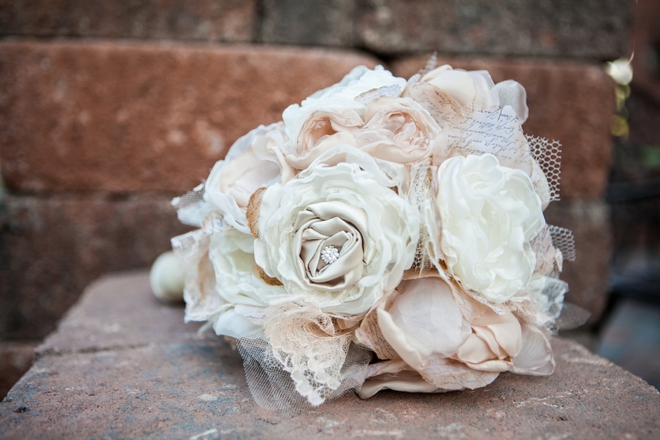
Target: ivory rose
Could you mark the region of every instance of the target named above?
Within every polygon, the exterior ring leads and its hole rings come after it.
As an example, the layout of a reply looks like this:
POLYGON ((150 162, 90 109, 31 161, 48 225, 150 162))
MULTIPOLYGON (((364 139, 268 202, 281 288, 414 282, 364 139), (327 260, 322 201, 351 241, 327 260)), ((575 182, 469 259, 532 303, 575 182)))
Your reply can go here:
POLYGON ((472 290, 493 303, 503 303, 527 286, 535 269, 536 257, 530 242, 545 226, 541 202, 528 175, 521 171, 500 166, 496 156, 486 154, 481 156, 470 155, 453 157, 442 163, 437 172, 438 191, 436 197, 436 203, 441 223, 441 248, 449 272, 467 288, 472 290))
POLYGON ((402 278, 403 271, 412 265, 419 234, 419 215, 410 204, 393 190, 398 183, 381 170, 373 158, 350 146, 341 146, 324 153, 294 180, 271 186, 264 193, 258 219, 258 238, 255 243, 255 260, 269 277, 279 280, 290 294, 304 296, 306 300, 313 301, 326 312, 353 315, 365 312, 387 291, 394 289, 402 278))
POLYGON ((222 212, 224 222, 244 233, 249 233, 245 212, 250 197, 256 189, 274 184, 280 180, 280 167, 278 159, 275 154, 265 148, 255 148, 259 145, 270 142, 282 145, 285 140, 282 123, 266 126, 260 126, 237 140, 228 152, 225 160, 218 161, 213 168, 205 184, 204 200, 214 209, 222 212))

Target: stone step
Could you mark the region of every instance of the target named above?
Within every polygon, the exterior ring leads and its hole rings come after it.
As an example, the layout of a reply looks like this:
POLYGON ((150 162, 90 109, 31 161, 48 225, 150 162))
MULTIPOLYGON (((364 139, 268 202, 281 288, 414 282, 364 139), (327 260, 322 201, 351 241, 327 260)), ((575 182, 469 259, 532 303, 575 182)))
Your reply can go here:
POLYGON ((268 124, 281 120, 281 113, 289 105, 300 101, 312 93, 337 82, 356 65, 376 66, 376 58, 349 51, 236 45, 226 46, 113 42, 62 42, 6 41, 0 43, 0 126, 4 127, 0 136, 3 176, 9 191, 36 193, 103 191, 117 193, 148 191, 186 192, 204 181, 216 161, 222 158, 235 140, 260 124, 268 124))
POLYGON ((255 404, 246 385, 240 356, 217 336, 195 337, 198 325, 183 325, 183 308, 161 306, 150 294, 147 273, 126 273, 105 277, 92 285, 78 305, 72 309, 55 333, 38 349, 38 361, 14 387, 0 406, 0 437, 9 439, 78 437, 109 438, 290 438, 347 438, 366 437, 389 438, 574 438, 589 439, 612 438, 656 438, 660 436, 660 394, 647 383, 573 342, 556 337, 553 341, 557 362, 556 372, 548 378, 504 374, 491 385, 479 390, 430 395, 384 392, 364 402, 351 394, 325 405, 290 416, 263 410, 255 404))
POLYGON ((54 2, 49 0, 14 0, 0 2, 0 35, 20 36, 192 40, 214 42, 258 42, 270 44, 321 45, 365 48, 375 53, 390 55, 437 50, 446 53, 461 53, 584 58, 611 60, 626 54, 633 14, 632 2, 624 0, 593 0, 576 2, 542 3, 532 0, 501 1, 495 8, 490 0, 471 0, 468 4, 447 0, 385 0, 304 2, 293 0, 183 0, 175 2, 148 0, 128 2, 96 0, 70 0, 54 2))
POLYGON ((159 254, 171 248, 169 238, 191 230, 180 223, 167 195, 134 194, 120 199, 114 199, 102 196, 60 196, 46 197, 9 195, 2 200, 0 214, 0 340, 24 338, 42 339, 55 328, 56 322, 76 301, 86 286, 107 271, 117 271, 150 266, 159 254))

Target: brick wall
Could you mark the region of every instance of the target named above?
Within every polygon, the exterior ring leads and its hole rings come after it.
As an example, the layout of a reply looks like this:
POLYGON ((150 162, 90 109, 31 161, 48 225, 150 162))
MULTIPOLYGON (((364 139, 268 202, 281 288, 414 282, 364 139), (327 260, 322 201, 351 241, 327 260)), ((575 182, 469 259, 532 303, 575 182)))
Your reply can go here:
POLYGON ((169 246, 169 238, 186 230, 176 219, 168 200, 200 183, 237 137, 259 124, 277 121, 284 107, 338 80, 354 66, 383 64, 405 77, 422 68, 431 52, 437 50, 441 60, 466 69, 489 69, 496 81, 513 78, 527 87, 531 117, 524 127, 528 133, 559 139, 564 143, 562 202, 551 205, 546 215, 551 223, 573 228, 578 243, 578 262, 566 264, 565 278, 571 285, 570 299, 592 310, 596 321, 606 298, 610 250, 609 213, 602 199, 610 163, 609 119, 613 109, 613 85, 602 72, 601 63, 626 54, 632 14, 631 2, 620 0, 555 1, 335 0, 320 2, 284 0, 209 0, 195 1, 139 0, 128 2, 92 0, 0 0, 0 159, 7 192, 0 209, 0 339, 43 338, 91 280, 106 272, 147 266, 169 246))

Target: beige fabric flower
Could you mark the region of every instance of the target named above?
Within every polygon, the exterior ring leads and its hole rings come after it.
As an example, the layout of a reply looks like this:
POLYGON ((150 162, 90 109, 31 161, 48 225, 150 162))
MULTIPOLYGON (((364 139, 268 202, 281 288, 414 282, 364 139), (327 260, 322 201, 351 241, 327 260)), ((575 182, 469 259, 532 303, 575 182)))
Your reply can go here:
POLYGON ((433 141, 440 131, 440 127, 426 110, 413 100, 406 98, 395 98, 381 97, 373 100, 368 104, 365 117, 366 125, 354 133, 357 146, 362 150, 377 158, 394 162, 403 163, 411 162, 421 159, 430 155, 433 141))
POLYGON ((377 307, 378 329, 362 326, 360 331, 381 332, 361 340, 378 341, 381 346, 386 340, 389 345, 387 349, 379 349, 380 353, 395 353, 391 360, 372 364, 368 373, 368 378, 359 393, 360 397, 366 398, 383 389, 389 389, 412 392, 434 392, 479 388, 491 383, 500 372, 509 371, 521 374, 544 375, 551 374, 554 368, 554 361, 547 337, 537 328, 523 324, 509 311, 499 314, 489 307, 474 300, 454 286, 440 278, 432 277, 402 282, 395 293, 386 300, 381 301, 377 307))
POLYGON ((392 189, 397 183, 385 174, 371 157, 353 147, 343 146, 327 152, 294 179, 284 184, 273 185, 264 193, 259 215, 259 237, 255 243, 255 260, 269 277, 279 279, 291 295, 300 295, 311 301, 315 301, 324 311, 351 315, 365 312, 387 291, 394 289, 401 279, 403 273, 412 263, 419 234, 419 221, 413 207, 392 189), (349 161, 337 163, 336 154, 349 161))
POLYGON ((450 97, 458 104, 468 111, 502 107, 509 105, 515 110, 522 124, 526 121, 528 114, 525 89, 518 83, 512 80, 503 81, 495 85, 488 71, 466 71, 459 69, 454 69, 448 65, 444 65, 429 72, 422 77, 420 82, 430 84, 442 91, 450 97))

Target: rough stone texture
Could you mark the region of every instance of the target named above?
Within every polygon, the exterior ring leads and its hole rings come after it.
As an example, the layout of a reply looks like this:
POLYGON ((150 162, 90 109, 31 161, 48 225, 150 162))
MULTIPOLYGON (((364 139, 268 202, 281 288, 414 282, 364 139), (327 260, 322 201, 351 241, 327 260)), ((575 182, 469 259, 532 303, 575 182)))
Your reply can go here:
POLYGON ((389 438, 621 438, 654 438, 660 436, 660 398, 658 392, 640 379, 572 342, 561 339, 553 340, 558 369, 548 378, 504 374, 485 389, 434 395, 384 392, 364 402, 351 394, 323 406, 291 416, 269 412, 256 406, 246 384, 239 355, 218 337, 201 340, 187 338, 197 327, 186 328, 181 324, 183 308, 166 310, 151 299, 139 298, 151 294, 145 289, 146 275, 128 274, 107 278, 97 284, 61 326, 59 334, 50 339, 40 351, 42 357, 17 384, 0 405, 0 438, 58 438, 84 435, 96 438, 185 438, 204 434, 198 438, 353 438, 366 437, 389 438), (134 307, 113 306, 113 298, 122 299, 134 298, 134 307), (83 329, 92 333, 85 341, 77 335, 83 329), (83 327, 68 323, 82 320, 91 320, 83 327), (112 336, 108 329, 116 328, 125 336, 112 336), (142 338, 146 331, 153 336, 151 343, 142 338), (51 348, 56 345, 69 348, 56 352, 51 348), (91 336, 98 337, 98 344, 91 343, 91 336), (107 305, 108 313, 104 315, 99 311, 107 305))
MULTIPOLYGON (((610 123, 614 108, 614 84, 599 66, 565 61, 541 61, 477 58, 438 58, 438 65, 447 64, 467 70, 488 70, 496 83, 511 78, 522 84, 527 92, 530 117, 523 127, 526 133, 558 140, 562 143, 561 199, 583 198, 588 199, 597 199, 603 196, 609 173, 611 150, 610 123)), ((395 62, 392 70, 399 76, 408 77, 417 72, 425 66, 429 56, 416 56, 395 62)))
POLYGON ((54 36, 197 40, 216 42, 251 42, 254 36, 256 21, 256 0, 187 0, 174 2, 167 0, 138 0, 134 1, 102 0, 1 0, 0 5, 0 35, 12 35, 50 37, 54 36))
POLYGON ((84 197, 72 198, 63 196, 47 198, 8 196, 0 207, 4 211, 0 224, 0 339, 29 338, 42 338, 51 331, 62 314, 76 301, 86 285, 99 276, 109 271, 149 266, 160 253, 170 248, 169 238, 189 230, 178 222, 174 208, 169 204, 170 196, 131 196, 119 201, 100 197, 84 197))
POLYGON ((545 213, 546 220, 548 224, 560 226, 572 230, 575 237, 576 253, 576 262, 564 262, 561 279, 568 282, 570 290, 566 296, 566 300, 586 309, 592 314, 586 324, 590 326, 598 322, 607 304, 610 284, 610 266, 612 254, 612 237, 609 208, 603 201, 568 200, 550 204, 545 213))
POLYGON ((193 341, 213 341, 212 331, 198 336, 199 323, 185 324, 182 318, 182 305, 165 305, 158 301, 151 291, 148 276, 142 271, 123 273, 119 276, 104 276, 96 280, 87 287, 83 296, 66 314, 56 331, 50 334, 38 348, 36 353, 38 357, 59 354, 95 351, 167 343, 183 343, 193 341))
POLYGON ((264 0, 260 40, 266 43, 285 44, 340 46, 353 46, 355 42, 354 30, 356 14, 358 10, 358 2, 350 0, 328 0, 321 2, 302 2, 298 0, 264 0))
POLYGON ((361 64, 376 65, 374 58, 349 52, 241 46, 208 48, 199 46, 114 43, 70 43, 0 42, 0 150, 3 176, 10 191, 30 192, 91 191, 129 192, 151 190, 188 191, 206 178, 214 162, 222 157, 236 139, 259 125, 279 121, 284 108, 339 80, 354 67, 361 64))
POLYGON ((445 53, 501 54, 506 55, 571 57, 610 60, 625 55, 628 49, 629 34, 633 17, 632 2, 625 0, 590 0, 582 1, 562 0, 549 2, 510 0, 494 2, 487 0, 458 1, 454 0, 365 0, 359 23, 357 27, 363 46, 377 53, 387 54, 435 50, 445 53))
POLYGON ((4 398, 13 385, 17 382, 30 367, 34 359, 34 350, 39 343, 32 341, 9 342, 5 341, 0 343, 0 399, 4 398))

